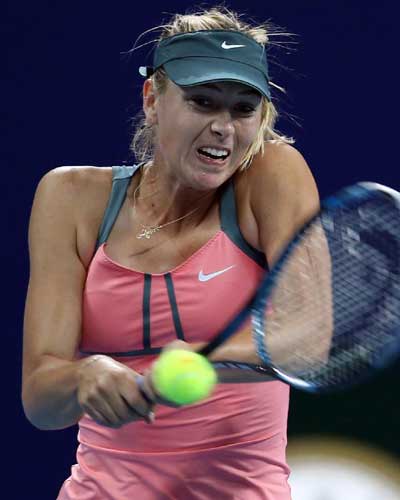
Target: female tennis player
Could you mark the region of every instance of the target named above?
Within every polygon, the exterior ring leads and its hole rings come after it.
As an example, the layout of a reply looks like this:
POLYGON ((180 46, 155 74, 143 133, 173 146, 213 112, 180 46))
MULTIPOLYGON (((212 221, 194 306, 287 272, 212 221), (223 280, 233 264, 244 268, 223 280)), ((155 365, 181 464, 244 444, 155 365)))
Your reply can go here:
MULTIPOLYGON (((319 208, 318 190, 303 156, 291 145, 293 141, 273 130, 277 116, 266 59, 269 36, 268 26, 249 24, 232 11, 214 8, 194 14, 177 15, 161 28, 161 35, 155 46, 153 64, 142 67, 144 120, 132 141, 138 164, 130 167, 62 167, 49 171, 38 184, 32 210, 29 234, 31 272, 25 312, 23 376, 23 403, 27 418, 39 429, 56 430, 79 424, 77 463, 59 491, 58 500, 194 499, 290 500, 285 454, 289 388, 281 381, 256 382, 257 375, 235 370, 205 402, 179 408, 163 405, 154 406, 142 397, 135 379, 149 368, 164 347, 178 341, 191 346, 208 341, 243 307, 262 277, 296 229, 319 208)), ((240 361, 240 353, 233 349, 226 358, 240 361)))

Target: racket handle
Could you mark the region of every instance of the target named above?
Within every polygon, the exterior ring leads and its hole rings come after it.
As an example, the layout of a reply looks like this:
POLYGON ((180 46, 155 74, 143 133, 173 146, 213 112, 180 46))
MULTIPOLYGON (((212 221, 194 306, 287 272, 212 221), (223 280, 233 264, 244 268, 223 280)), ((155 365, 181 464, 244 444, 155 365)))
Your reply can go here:
POLYGON ((266 377, 269 376, 274 379, 275 378, 275 374, 274 370, 270 367, 251 363, 247 363, 232 361, 213 361, 212 364, 216 369, 225 369, 223 368, 232 369, 237 369, 259 373, 265 375, 266 377))
POLYGON ((147 403, 150 407, 154 405, 156 401, 150 396, 147 389, 146 388, 146 383, 145 376, 143 375, 138 375, 136 378, 136 383, 140 393, 143 398, 147 403))

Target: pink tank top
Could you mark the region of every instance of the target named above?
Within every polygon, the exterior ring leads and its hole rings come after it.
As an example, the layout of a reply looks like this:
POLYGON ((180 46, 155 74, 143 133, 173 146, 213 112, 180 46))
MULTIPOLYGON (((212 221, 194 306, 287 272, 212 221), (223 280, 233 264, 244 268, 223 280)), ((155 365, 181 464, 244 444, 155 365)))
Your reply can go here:
MULTIPOLYGON (((134 422, 119 429, 111 429, 99 425, 85 415, 79 423, 77 464, 73 466, 71 475, 62 486, 58 500, 148 500, 169 499, 198 500, 202 499, 289 500, 288 469, 285 458, 286 434, 289 394, 288 386, 277 381, 246 384, 220 384, 210 398, 198 404, 176 409, 157 405, 155 423, 134 422)), ((113 167, 113 188, 100 231, 97 248, 89 268, 83 298, 83 326, 80 350, 83 355, 101 353, 109 355, 140 373, 149 367, 165 344, 177 338, 189 342, 207 341, 226 325, 247 301, 265 272, 265 257, 246 242, 240 232, 237 221, 233 184, 229 182, 221 195, 220 208, 221 229, 211 239, 182 264, 164 274, 147 274, 126 267, 107 257, 107 239, 125 197, 127 186, 138 167, 113 167)))

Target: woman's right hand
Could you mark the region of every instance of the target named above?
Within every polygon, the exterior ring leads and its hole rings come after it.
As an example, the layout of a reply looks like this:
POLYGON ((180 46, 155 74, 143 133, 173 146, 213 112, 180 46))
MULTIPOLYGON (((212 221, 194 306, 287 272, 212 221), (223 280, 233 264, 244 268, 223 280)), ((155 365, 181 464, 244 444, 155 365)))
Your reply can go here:
POLYGON ((79 380, 77 394, 78 401, 83 411, 99 424, 107 427, 118 428, 132 421, 143 420, 151 424, 154 420, 153 405, 149 404, 142 396, 136 381, 139 374, 128 367, 105 355, 95 355, 85 360, 79 370, 79 380))

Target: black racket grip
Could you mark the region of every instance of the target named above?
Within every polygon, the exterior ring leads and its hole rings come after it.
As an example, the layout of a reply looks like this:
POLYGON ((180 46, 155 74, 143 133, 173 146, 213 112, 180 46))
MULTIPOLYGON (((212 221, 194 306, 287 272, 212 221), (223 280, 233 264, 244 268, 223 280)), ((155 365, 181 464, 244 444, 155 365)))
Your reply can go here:
POLYGON ((257 372, 258 373, 275 378, 275 373, 273 369, 268 366, 264 366, 256 364, 239 362, 233 361, 215 361, 211 363, 216 369, 220 368, 237 369, 257 372))
POLYGON ((148 394, 145 388, 144 382, 146 378, 142 375, 138 375, 136 378, 136 383, 140 393, 143 398, 149 406, 154 406, 155 402, 148 394))

